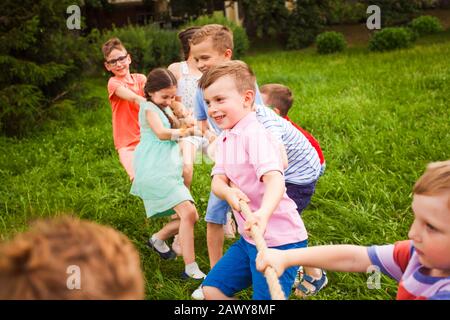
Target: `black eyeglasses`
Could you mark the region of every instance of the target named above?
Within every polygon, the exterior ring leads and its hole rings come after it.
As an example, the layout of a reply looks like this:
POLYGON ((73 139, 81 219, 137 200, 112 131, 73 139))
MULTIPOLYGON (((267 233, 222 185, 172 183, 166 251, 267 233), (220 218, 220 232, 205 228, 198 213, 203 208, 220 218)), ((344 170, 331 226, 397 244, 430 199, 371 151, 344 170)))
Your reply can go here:
POLYGON ((117 65, 117 62, 123 62, 128 56, 128 54, 126 54, 126 55, 118 57, 119 58, 108 60, 110 61, 106 61, 107 64, 113 67, 117 65))

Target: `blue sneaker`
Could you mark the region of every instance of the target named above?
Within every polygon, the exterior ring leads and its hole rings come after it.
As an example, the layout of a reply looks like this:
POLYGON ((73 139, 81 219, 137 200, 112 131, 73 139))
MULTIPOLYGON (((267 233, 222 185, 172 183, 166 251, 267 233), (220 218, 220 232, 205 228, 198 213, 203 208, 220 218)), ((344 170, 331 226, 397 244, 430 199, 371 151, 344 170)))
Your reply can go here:
POLYGON ((172 260, 176 259, 177 255, 171 248, 167 246, 168 250, 169 251, 163 252, 158 250, 154 245, 154 241, 150 238, 147 243, 147 246, 156 252, 162 259, 167 260, 172 260))

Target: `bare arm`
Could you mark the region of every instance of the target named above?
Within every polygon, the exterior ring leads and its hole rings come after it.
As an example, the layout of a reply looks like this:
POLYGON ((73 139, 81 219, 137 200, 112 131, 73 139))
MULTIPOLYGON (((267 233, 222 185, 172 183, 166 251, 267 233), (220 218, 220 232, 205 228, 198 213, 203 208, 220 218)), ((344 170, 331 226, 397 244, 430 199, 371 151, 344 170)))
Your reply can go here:
POLYGON ((278 207, 279 203, 283 196, 285 191, 285 183, 282 174, 278 171, 271 171, 263 175, 262 180, 265 185, 265 190, 260 209, 258 210, 262 216, 266 217, 268 220, 276 208, 278 207))
POLYGON ((120 98, 138 104, 141 102, 146 102, 146 99, 143 97, 135 93, 131 90, 127 88, 123 87, 119 87, 115 90, 114 94, 120 98))
POLYGON ((233 209, 239 211, 240 209, 239 200, 243 200, 247 202, 249 201, 248 197, 244 193, 238 189, 234 187, 229 187, 230 181, 225 175, 214 175, 213 178, 211 188, 213 193, 218 197, 224 200, 226 200, 233 209))
POLYGON ((244 229, 250 234, 251 227, 255 224, 258 225, 262 233, 264 234, 268 222, 271 216, 275 210, 278 206, 280 201, 282 198, 285 191, 285 183, 281 172, 277 171, 271 171, 263 175, 262 180, 265 185, 265 190, 260 208, 254 212, 251 216, 247 218, 244 229))
POLYGON ((149 110, 146 110, 146 119, 150 127, 156 135, 160 140, 174 140, 180 137, 184 137, 190 135, 194 132, 194 128, 182 129, 173 129, 165 128, 162 122, 157 113, 149 110))
POLYGON ((269 265, 275 268, 277 274, 281 275, 285 269, 291 266, 296 266, 300 265, 308 267, 316 267, 334 271, 351 272, 366 272, 368 267, 372 264, 367 253, 367 247, 351 245, 328 245, 324 246, 320 246, 296 249, 288 250, 284 250, 268 249, 258 254, 256 262, 258 270, 262 271, 269 265))

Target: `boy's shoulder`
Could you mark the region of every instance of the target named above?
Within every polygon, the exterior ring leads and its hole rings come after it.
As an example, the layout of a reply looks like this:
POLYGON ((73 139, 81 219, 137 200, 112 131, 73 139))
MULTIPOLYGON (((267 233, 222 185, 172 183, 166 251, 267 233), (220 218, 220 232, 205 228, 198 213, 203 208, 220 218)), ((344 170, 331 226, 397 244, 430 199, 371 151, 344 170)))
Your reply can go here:
MULTIPOLYGON (((146 77, 144 74, 138 73, 131 73, 130 75, 131 83, 137 82, 144 82, 146 81, 146 77)), ((129 81, 125 80, 125 78, 123 77, 118 77, 114 75, 109 78, 108 83, 130 83, 129 81)))

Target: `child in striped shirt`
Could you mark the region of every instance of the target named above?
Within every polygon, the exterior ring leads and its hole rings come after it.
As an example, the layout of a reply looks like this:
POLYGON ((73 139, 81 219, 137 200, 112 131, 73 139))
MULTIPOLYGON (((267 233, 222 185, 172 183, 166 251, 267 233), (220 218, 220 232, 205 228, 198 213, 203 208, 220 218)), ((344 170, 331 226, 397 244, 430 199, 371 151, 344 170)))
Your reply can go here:
POLYGON ((414 220, 408 234, 410 240, 400 241, 393 244, 378 246, 329 245, 282 251, 269 249, 265 252, 261 252, 257 257, 256 265, 258 270, 263 271, 269 265, 273 267, 278 274, 282 274, 285 268, 299 264, 346 272, 368 272, 369 268, 374 267, 399 282, 397 300, 450 300, 450 182, 450 160, 430 164, 425 172, 416 183, 413 189, 413 196, 412 209, 414 213, 414 220))
POLYGON ((321 169, 321 175, 323 175, 325 168, 326 164, 324 156, 321 148, 318 141, 307 131, 295 123, 288 117, 288 113, 291 108, 293 104, 293 96, 291 91, 288 87, 281 84, 277 84, 267 84, 263 85, 260 89, 261 95, 265 105, 272 109, 279 115, 288 121, 292 123, 292 125, 304 135, 316 150, 319 157, 322 168, 321 169))

